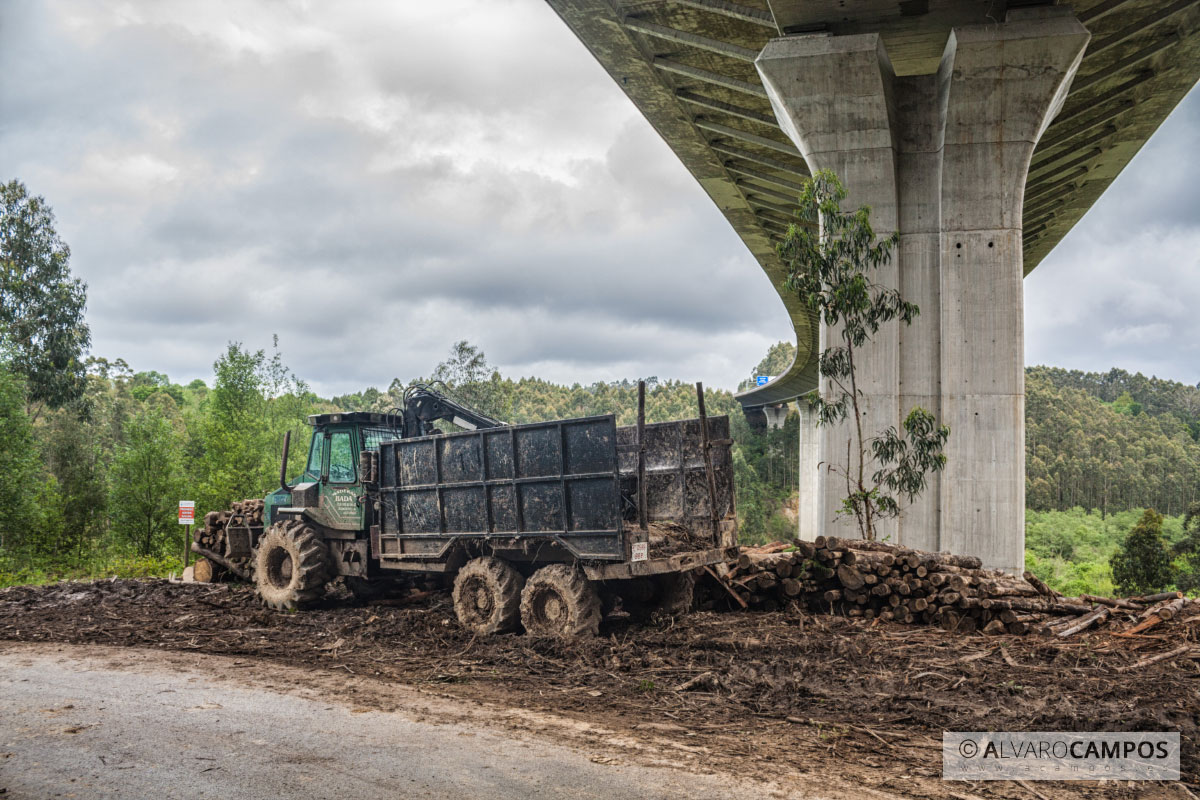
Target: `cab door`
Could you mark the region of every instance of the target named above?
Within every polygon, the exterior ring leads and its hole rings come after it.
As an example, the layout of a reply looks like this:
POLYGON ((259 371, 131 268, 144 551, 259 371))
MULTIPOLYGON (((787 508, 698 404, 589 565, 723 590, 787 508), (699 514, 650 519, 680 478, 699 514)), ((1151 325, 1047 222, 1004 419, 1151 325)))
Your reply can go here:
POLYGON ((361 500, 364 491, 357 474, 359 446, 357 429, 350 427, 336 427, 325 430, 322 450, 320 503, 317 513, 322 524, 329 528, 337 530, 362 530, 365 526, 364 520, 365 508, 361 500))

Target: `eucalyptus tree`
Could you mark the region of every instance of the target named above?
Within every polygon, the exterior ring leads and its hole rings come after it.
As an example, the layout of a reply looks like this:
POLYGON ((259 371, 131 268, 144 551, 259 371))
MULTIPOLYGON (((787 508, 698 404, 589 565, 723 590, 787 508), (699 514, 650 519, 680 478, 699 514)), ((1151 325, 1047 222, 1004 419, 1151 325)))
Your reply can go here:
POLYGON ((877 237, 870 223, 870 209, 866 206, 850 212, 841 210, 846 191, 834 172, 822 169, 806 183, 800 195, 796 214, 800 224, 792 223, 777 250, 787 269, 786 287, 798 295, 833 334, 836 342, 820 353, 818 367, 828 389, 809 400, 823 426, 848 422, 847 463, 829 462, 828 469, 845 479, 847 490, 840 513, 853 516, 864 539, 875 539, 877 520, 899 515, 903 500, 910 502, 926 488, 927 474, 943 470, 947 460, 943 452, 950 430, 919 405, 905 415, 901 432, 890 426, 875 437, 864 433, 864 403, 859 381, 862 351, 882 326, 894 323, 910 325, 920 312, 918 307, 878 280, 879 270, 890 262, 899 234, 877 237))

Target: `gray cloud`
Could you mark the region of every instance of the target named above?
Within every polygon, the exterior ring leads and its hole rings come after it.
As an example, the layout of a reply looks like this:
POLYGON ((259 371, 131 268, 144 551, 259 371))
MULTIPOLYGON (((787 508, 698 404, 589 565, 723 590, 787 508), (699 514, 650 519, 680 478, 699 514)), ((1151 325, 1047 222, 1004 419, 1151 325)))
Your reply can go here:
MULTIPOLYGON (((773 342, 792 334, 782 305, 741 242, 689 174, 574 36, 540 0, 459 0, 435 4, 387 3, 107 2, 8 0, 0 12, 0 178, 18 177, 55 207, 77 273, 89 282, 95 352, 185 380, 209 377, 213 360, 231 338, 261 348, 278 332, 287 361, 321 393, 338 393, 427 373, 457 338, 470 338, 508 373, 582 382, 654 375, 734 387, 773 342)), ((1200 121, 1200 103, 1190 98, 1090 214, 1027 281, 1027 360, 1100 370, 1114 364, 1196 381, 1196 276, 1198 167, 1187 148, 1200 121)))
POLYGON ((791 333, 782 306, 731 229, 673 155, 555 15, 539 2, 491 2, 423 9, 362 3, 310 9, 285 4, 247 4, 19 2, 5 7, 0 52, 1 147, 8 171, 48 198, 74 251, 73 268, 89 282, 95 352, 184 378, 208 377, 212 361, 230 338, 263 347, 277 331, 288 361, 319 390, 330 394, 428 372, 456 338, 470 338, 507 372, 582 382, 654 374, 734 386, 773 341, 791 333))
POLYGON ((1200 163, 1193 154, 1200 123, 1200 92, 1193 89, 1082 220, 1026 280, 1026 361, 1097 371, 1115 366, 1194 384, 1200 381, 1200 222, 1200 163))

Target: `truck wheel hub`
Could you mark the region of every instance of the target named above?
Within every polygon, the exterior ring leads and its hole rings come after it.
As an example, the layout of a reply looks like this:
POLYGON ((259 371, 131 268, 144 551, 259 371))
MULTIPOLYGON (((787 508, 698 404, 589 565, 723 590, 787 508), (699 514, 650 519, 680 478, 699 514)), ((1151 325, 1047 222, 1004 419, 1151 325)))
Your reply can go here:
POLYGON ((487 586, 481 584, 476 586, 474 594, 474 603, 476 611, 483 616, 489 616, 494 605, 492 595, 487 586))
POLYGON ((290 554, 285 548, 277 548, 270 554, 267 577, 271 584, 280 588, 285 588, 290 584, 293 576, 293 562, 290 554))
POLYGON ((565 614, 566 610, 562 599, 557 593, 548 593, 543 600, 541 609, 543 618, 554 623, 560 621, 565 614))

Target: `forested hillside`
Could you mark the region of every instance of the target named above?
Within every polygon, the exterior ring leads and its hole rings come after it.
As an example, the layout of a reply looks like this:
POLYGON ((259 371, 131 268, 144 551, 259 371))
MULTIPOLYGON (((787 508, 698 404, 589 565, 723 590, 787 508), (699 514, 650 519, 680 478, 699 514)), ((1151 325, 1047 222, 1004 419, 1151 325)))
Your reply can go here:
POLYGON ((0 362, 0 450, 11 467, 0 475, 0 583, 50 576, 112 572, 128 575, 163 572, 182 561, 183 529, 174 521, 177 501, 194 498, 198 509, 224 508, 234 499, 261 496, 277 479, 283 432, 294 431, 289 462, 298 473, 305 458, 309 439, 301 434, 307 413, 334 407, 316 397, 284 366, 277 350, 272 356, 231 343, 214 364, 214 387, 197 380, 183 387, 159 372, 134 372, 121 360, 89 359, 81 394, 58 408, 44 408, 34 419, 15 401, 25 395, 25 380, 0 362))
POLYGON ((1027 371, 1044 377, 1057 387, 1082 390, 1119 410, 1133 414, 1145 413, 1151 416, 1171 415, 1186 425, 1193 439, 1200 440, 1200 384, 1194 386, 1155 377, 1148 378, 1140 373, 1131 374, 1124 370, 1115 368, 1105 373, 1093 373, 1042 366, 1031 368, 1027 371))
POLYGON ((1099 509, 1102 517, 1112 510, 1152 507, 1169 516, 1180 514, 1200 497, 1200 426, 1196 415, 1200 408, 1200 389, 1116 370, 1103 374, 1071 372, 1046 366, 1027 369, 1026 392, 1027 505, 1035 510, 1063 510, 1078 507, 1099 509))
MULTIPOLYGON (((88 359, 79 395, 56 408, 38 408, 35 416, 26 406, 27 380, 0 360, 0 462, 0 543, 0 585, 65 575, 160 573, 180 565, 184 533, 174 520, 177 500, 195 499, 199 516, 244 498, 260 497, 276 485, 283 433, 292 429, 291 471, 298 474, 306 457, 305 419, 309 414, 337 410, 386 410, 398 406, 406 382, 397 378, 386 392, 375 389, 327 400, 318 397, 285 365, 280 352, 252 351, 232 342, 214 363, 213 386, 199 380, 181 386, 156 371, 134 372, 123 360, 88 359)), ((508 379, 496 372, 477 349, 461 341, 426 379, 443 381, 461 399, 499 418, 515 422, 615 413, 620 425, 636 422, 636 381, 565 386, 536 378, 508 379)), ((734 462, 742 530, 747 540, 789 536, 793 523, 780 512, 797 479, 796 418, 784 428, 759 435, 749 429, 730 391, 706 388, 706 405, 710 415, 729 414, 735 443, 734 462)), ((647 418, 652 422, 696 416, 697 402, 694 384, 647 379, 647 418)))

